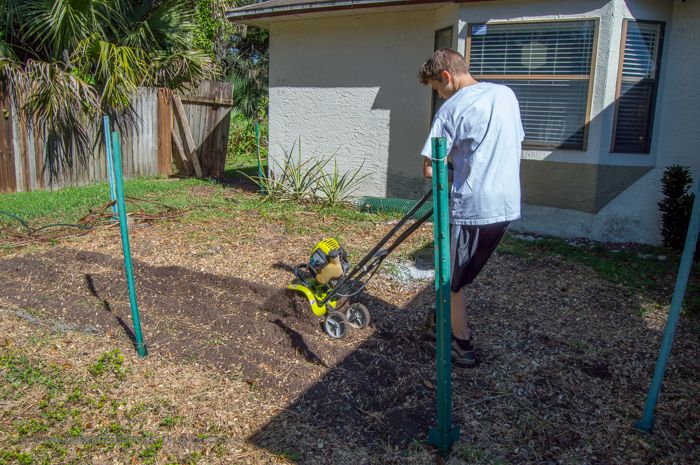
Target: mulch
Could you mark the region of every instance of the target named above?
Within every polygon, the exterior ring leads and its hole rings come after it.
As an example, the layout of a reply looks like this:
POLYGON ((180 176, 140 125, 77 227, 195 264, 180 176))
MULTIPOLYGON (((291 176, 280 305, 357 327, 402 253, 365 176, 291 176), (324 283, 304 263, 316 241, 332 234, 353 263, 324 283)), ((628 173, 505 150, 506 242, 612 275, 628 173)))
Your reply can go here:
MULTIPOLYGON (((300 452, 300 464, 374 463, 371 457, 352 456, 353 444, 384 454, 426 439, 427 429, 435 424, 435 368, 433 358, 422 349, 423 322, 435 297, 431 281, 407 281, 387 272, 378 274, 359 299, 372 311, 372 325, 341 340, 330 340, 302 297, 285 290, 290 266, 304 260, 319 237, 290 235, 280 223, 267 221, 255 212, 204 224, 166 222, 134 227, 131 236, 141 322, 149 351, 185 363, 204 364, 222 372, 239 373, 248 383, 287 405, 274 419, 263 424, 246 440, 277 453, 298 449, 299 444, 319 443, 300 452)), ((657 413, 654 436, 643 436, 631 430, 632 422, 640 417, 658 351, 668 302, 658 302, 625 287, 601 279, 591 269, 551 256, 526 258, 497 252, 466 294, 481 362, 474 370, 453 369, 453 422, 461 428, 461 455, 452 457, 470 463, 580 463, 595 464, 700 463, 700 397, 700 339, 691 321, 684 318, 679 326, 657 413)), ((56 327, 111 336, 117 344, 130 344, 132 323, 117 230, 91 232, 89 239, 68 239, 56 247, 11 254, 0 260, 0 307, 56 327)), ((364 252, 392 225, 358 225, 342 231, 346 248, 364 252)), ((431 228, 425 225, 405 247, 417 247, 431 235, 431 228)))

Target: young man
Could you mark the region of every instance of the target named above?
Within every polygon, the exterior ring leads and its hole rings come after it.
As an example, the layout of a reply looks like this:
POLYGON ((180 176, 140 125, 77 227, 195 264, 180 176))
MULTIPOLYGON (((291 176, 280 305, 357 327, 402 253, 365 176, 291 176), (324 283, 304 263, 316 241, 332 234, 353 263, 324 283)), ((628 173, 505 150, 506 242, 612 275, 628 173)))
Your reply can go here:
MULTIPOLYGON (((476 81, 470 74, 464 57, 452 49, 440 49, 421 68, 419 74, 420 82, 431 86, 445 101, 435 115, 429 135, 421 153, 423 157, 423 175, 432 178, 432 155, 431 138, 446 137, 447 152, 453 166, 453 181, 450 192, 451 308, 452 343, 452 359, 455 366, 472 367, 477 364, 467 320, 467 308, 462 289, 473 281, 497 246, 510 221, 520 218, 520 188, 519 171, 522 141, 524 137, 518 102, 513 92, 506 86, 476 81)), ((433 313, 432 336, 435 330, 433 313)))

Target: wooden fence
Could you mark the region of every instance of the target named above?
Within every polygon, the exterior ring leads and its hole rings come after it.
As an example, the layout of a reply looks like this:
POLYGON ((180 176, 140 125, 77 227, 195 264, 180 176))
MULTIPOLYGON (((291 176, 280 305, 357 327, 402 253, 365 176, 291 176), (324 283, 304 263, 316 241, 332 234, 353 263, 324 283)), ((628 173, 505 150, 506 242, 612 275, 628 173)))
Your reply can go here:
MULTIPOLYGON (((196 88, 175 94, 167 89, 141 88, 131 101, 137 117, 131 126, 120 132, 123 162, 123 174, 125 178, 144 176, 167 175, 177 172, 187 175, 194 174, 200 177, 219 178, 223 176, 228 136, 230 111, 232 103, 232 87, 230 83, 205 81, 196 88)), ((80 185, 107 180, 107 166, 104 146, 101 142, 94 145, 94 149, 86 158, 87 162, 61 166, 54 170, 46 169, 46 135, 20 117, 10 99, 0 94, 1 111, 0 118, 0 192, 15 192, 57 188, 80 185)), ((100 120, 88 134, 93 141, 102 129, 100 120)))

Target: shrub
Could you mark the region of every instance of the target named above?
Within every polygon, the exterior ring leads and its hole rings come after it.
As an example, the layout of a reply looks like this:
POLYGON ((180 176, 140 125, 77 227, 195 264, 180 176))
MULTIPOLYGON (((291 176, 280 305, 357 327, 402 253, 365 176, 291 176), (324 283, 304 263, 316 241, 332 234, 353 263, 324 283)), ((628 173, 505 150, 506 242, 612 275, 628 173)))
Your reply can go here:
POLYGON ((324 171, 318 181, 317 187, 321 194, 324 203, 330 206, 334 206, 344 202, 359 188, 362 181, 370 175, 370 173, 360 173, 364 165, 364 160, 358 170, 351 170, 347 171, 341 175, 338 170, 337 166, 337 162, 334 157, 333 162, 333 168, 332 172, 328 173, 324 171))
MULTIPOLYGON (((255 164, 257 156, 256 147, 255 120, 251 119, 240 113, 231 115, 231 119, 227 149, 227 165, 238 167, 245 165, 255 164)), ((268 127, 266 117, 259 122, 259 133, 260 155, 261 159, 266 159, 266 152, 268 132, 268 127)))
POLYGON ((281 162, 273 160, 274 168, 266 175, 255 178, 267 196, 278 199, 284 199, 298 201, 306 199, 311 200, 316 199, 316 187, 323 173, 323 169, 330 159, 317 157, 313 154, 303 161, 301 138, 298 142, 294 143, 289 151, 285 151, 285 156, 281 162))
POLYGON ((689 192, 693 180, 687 167, 672 165, 665 169, 662 179, 662 191, 664 198, 657 204, 662 214, 662 234, 664 245, 677 250, 682 250, 685 242, 694 198, 694 194, 689 192))
POLYGON ((273 160, 270 172, 261 176, 250 176, 242 173, 261 187, 261 191, 269 198, 280 200, 290 200, 299 201, 306 200, 317 201, 327 205, 334 206, 346 201, 359 187, 361 181, 368 177, 370 173, 361 173, 364 161, 358 170, 349 170, 342 174, 338 170, 336 158, 336 154, 326 157, 319 157, 315 153, 305 159, 302 155, 302 145, 300 139, 294 143, 289 151, 285 151, 285 155, 281 161, 273 160), (325 167, 332 162, 333 171, 327 172, 325 167))

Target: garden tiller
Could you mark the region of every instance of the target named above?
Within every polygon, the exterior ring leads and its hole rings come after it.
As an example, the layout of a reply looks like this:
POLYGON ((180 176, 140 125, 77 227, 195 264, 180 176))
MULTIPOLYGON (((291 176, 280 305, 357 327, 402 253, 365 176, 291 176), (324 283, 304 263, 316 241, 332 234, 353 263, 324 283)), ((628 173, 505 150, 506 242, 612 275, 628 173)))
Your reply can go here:
POLYGON ((323 326, 327 334, 333 338, 341 338, 345 336, 349 326, 357 329, 366 327, 370 321, 370 313, 366 306, 358 302, 350 304, 349 299, 359 294, 364 288, 387 256, 427 220, 432 216, 432 208, 400 233, 397 233, 404 225, 431 196, 432 191, 428 191, 388 233, 374 246, 370 252, 351 269, 346 252, 334 238, 328 238, 318 243, 312 251, 309 261, 296 266, 293 270, 295 277, 287 288, 300 292, 307 298, 313 312, 316 316, 325 318, 323 326), (393 242, 387 247, 382 249, 393 237, 393 242))

